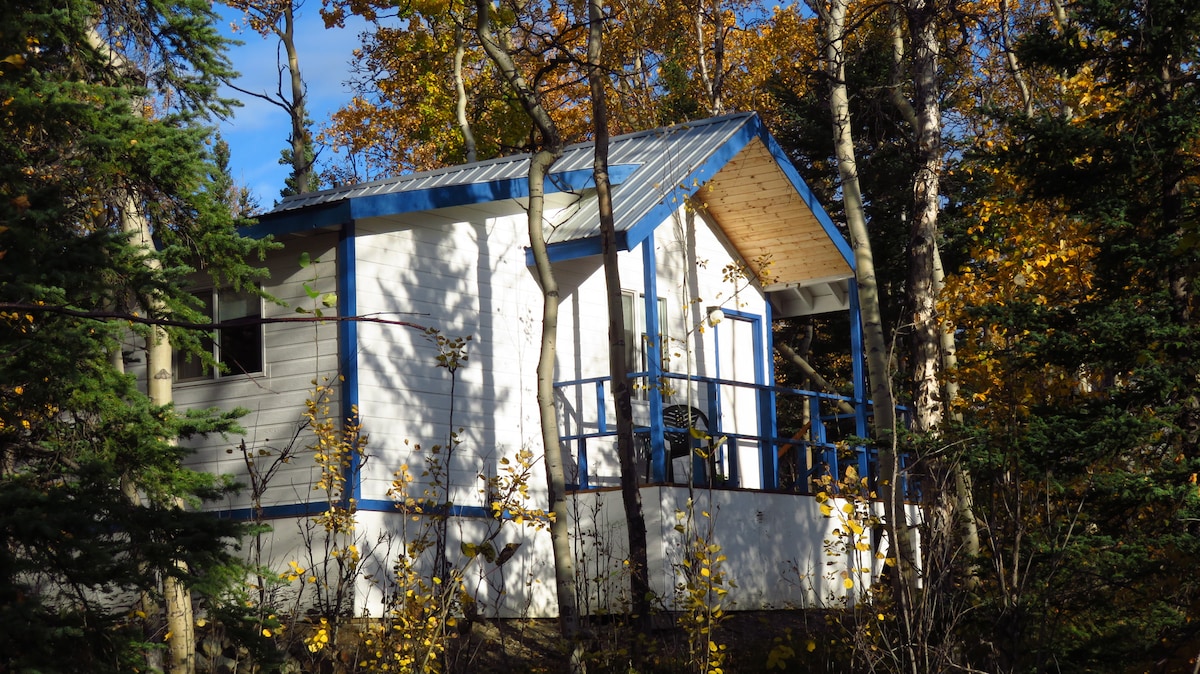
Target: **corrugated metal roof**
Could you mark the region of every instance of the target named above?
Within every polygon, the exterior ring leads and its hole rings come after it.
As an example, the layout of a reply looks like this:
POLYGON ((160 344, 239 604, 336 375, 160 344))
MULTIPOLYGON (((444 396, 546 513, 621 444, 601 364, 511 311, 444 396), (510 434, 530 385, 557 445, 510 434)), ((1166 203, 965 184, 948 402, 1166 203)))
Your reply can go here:
MULTIPOLYGON (((706 188, 695 204, 707 212, 757 277, 774 290, 850 276, 853 272, 853 254, 847 242, 754 113, 739 113, 611 138, 609 158, 615 224, 620 248, 632 249, 648 237, 687 200, 706 188)), ((484 161, 287 198, 246 232, 249 236, 287 235, 333 227, 366 218, 396 216, 459 206, 499 203, 527 197, 528 154, 484 161)), ((563 221, 546 225, 546 235, 553 261, 600 254, 598 203, 594 197, 579 199, 563 221)), ((547 193, 585 191, 592 186, 593 143, 570 145, 555 165, 546 186, 547 193)))
MULTIPOLYGON (((630 231, 657 204, 670 198, 677 187, 691 193, 696 187, 682 185, 683 181, 753 117, 752 112, 708 119, 616 138, 610 143, 609 164, 639 164, 640 168, 621 184, 614 187, 612 196, 615 228, 618 232, 630 231)), ((600 235, 598 205, 595 200, 586 200, 578 211, 564 223, 557 226, 547 239, 548 244, 596 237, 600 235)), ((592 153, 590 143, 577 158, 590 166, 592 153)))
MULTIPOLYGON (((702 164, 738 130, 754 117, 754 113, 740 113, 615 137, 610 140, 609 165, 637 166, 633 173, 613 190, 613 204, 617 231, 626 231, 635 225, 656 205, 663 201, 698 166, 702 164)), ((523 179, 527 176, 529 155, 522 154, 326 190, 286 198, 271 211, 269 216, 311 207, 368 197, 523 179)), ((595 200, 584 200, 579 210, 548 233, 548 244, 591 238, 599 235, 598 208, 595 200)), ((590 170, 593 162, 592 142, 568 146, 552 170, 551 177, 573 171, 590 170)))

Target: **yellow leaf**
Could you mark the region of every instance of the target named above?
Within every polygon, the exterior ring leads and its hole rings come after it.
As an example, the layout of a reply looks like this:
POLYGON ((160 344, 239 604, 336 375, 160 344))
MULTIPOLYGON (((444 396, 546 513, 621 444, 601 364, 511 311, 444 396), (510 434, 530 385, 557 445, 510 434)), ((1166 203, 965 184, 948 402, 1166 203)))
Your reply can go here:
POLYGON ((844 579, 843 584, 845 589, 852 589, 854 586, 854 582, 852 578, 848 577, 844 579))
POLYGON ((815 651, 816 647, 816 643, 813 639, 809 639, 806 644, 806 649, 809 653, 815 651))
POLYGON ((269 638, 273 635, 270 629, 266 628, 265 627, 262 631, 262 636, 269 638))

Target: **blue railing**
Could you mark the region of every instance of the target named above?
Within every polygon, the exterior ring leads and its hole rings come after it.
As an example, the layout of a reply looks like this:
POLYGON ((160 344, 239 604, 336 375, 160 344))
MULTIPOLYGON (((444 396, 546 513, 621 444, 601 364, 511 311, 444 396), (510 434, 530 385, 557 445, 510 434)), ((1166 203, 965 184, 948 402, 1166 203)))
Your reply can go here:
MULTIPOLYGON (((643 463, 641 478, 646 483, 671 483, 672 446, 687 438, 695 448, 708 449, 709 458, 693 453, 691 472, 697 484, 810 494, 815 480, 825 475, 843 479, 850 464, 873 485, 878 469, 877 452, 853 440, 866 437, 872 404, 869 400, 860 405, 854 398, 821 392, 714 378, 663 373, 656 389, 645 386, 650 373, 640 372, 629 375, 643 413, 640 420, 635 412, 634 435, 643 463), (792 398, 807 406, 808 424, 790 434, 781 434, 776 427, 776 408, 792 398), (670 425, 670 419, 664 419, 663 410, 683 406, 707 425, 698 439, 687 428, 670 425), (742 466, 757 468, 758 475, 742 475, 742 466), (838 411, 840 402, 854 409, 853 414, 838 411)), ((592 465, 607 457, 609 466, 615 465, 615 424, 610 421, 609 377, 595 377, 555 383, 560 405, 561 441, 572 449, 578 472, 573 482, 576 489, 589 489, 614 483, 616 475, 590 475, 592 465), (588 456, 600 444, 607 444, 612 457, 588 456)))

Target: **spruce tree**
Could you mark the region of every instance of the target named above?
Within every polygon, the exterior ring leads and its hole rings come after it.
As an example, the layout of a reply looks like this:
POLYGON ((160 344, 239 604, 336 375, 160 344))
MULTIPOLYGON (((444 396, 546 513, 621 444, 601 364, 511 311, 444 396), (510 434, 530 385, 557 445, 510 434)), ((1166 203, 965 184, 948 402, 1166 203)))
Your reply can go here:
MULTIPOLYGON (((991 157, 997 168, 1020 176, 1024 191, 995 198, 1059 205, 1082 239, 1059 241, 1062 254, 1091 250, 1082 263, 1091 286, 1067 297, 1008 292, 1006 301, 980 305, 974 312, 987 331, 967 336, 980 342, 973 356, 1004 365, 995 389, 974 391, 989 403, 968 411, 968 421, 987 417, 1005 422, 982 425, 972 455, 988 538, 985 590, 968 621, 979 633, 965 642, 980 644, 975 665, 988 671, 1192 671, 1200 630, 1200 585, 1193 570, 1200 561, 1200 366, 1196 308, 1200 245, 1196 179, 1200 172, 1200 80, 1200 6, 1185 0, 1083 0, 1070 4, 1069 22, 1047 23, 1023 38, 1018 52, 1024 65, 1062 74, 1066 96, 1035 112, 1005 118, 1014 141, 991 157), (1038 382, 1037 386, 997 393, 1003 382, 1038 382)), ((987 232, 997 244, 1013 245, 1020 230, 987 232)))
MULTIPOLYGON (((239 532, 233 525, 175 504, 215 496, 223 488, 217 478, 183 469, 175 437, 231 429, 232 419, 179 415, 169 407, 155 407, 123 367, 125 359, 137 360, 146 320, 200 321, 187 287, 188 274, 201 265, 221 284, 247 285, 254 276, 245 259, 261 247, 238 237, 208 149, 211 117, 227 113, 229 103, 216 97, 219 80, 230 74, 209 4, 203 0, 135 0, 131 2, 23 0, 20 10, 0 14, 0 427, 0 671, 127 671, 142 669, 166 636, 144 620, 142 597, 153 597, 162 578, 175 574, 197 592, 219 593, 231 560, 227 548, 239 532), (149 220, 157 250, 139 248, 120 232, 121 209, 130 203, 149 220)), ((173 341, 183 348, 200 344, 198 332, 171 328, 173 341)))

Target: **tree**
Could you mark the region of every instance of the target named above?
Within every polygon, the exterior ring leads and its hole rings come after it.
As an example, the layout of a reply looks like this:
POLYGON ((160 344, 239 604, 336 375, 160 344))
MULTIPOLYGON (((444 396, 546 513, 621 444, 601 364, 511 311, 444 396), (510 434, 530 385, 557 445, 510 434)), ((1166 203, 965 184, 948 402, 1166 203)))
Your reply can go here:
POLYGON ((606 285, 609 338, 609 371, 616 418, 617 446, 622 497, 629 548, 632 607, 637 625, 647 625, 649 618, 648 542, 642 505, 635 445, 631 393, 626 357, 627 349, 615 223, 612 207, 612 194, 608 171, 608 144, 607 74, 602 67, 604 21, 605 17, 602 0, 590 0, 589 5, 589 31, 587 57, 587 77, 590 89, 595 129, 593 175, 596 186, 602 243, 603 263, 606 285))
POLYGON ((563 143, 556 124, 544 107, 539 81, 528 81, 512 58, 513 48, 507 34, 497 35, 493 28, 492 8, 486 0, 476 0, 476 33, 486 53, 503 75, 505 81, 524 109, 539 137, 540 149, 530 156, 528 178, 528 231, 538 279, 543 295, 542 333, 537 370, 537 395, 547 481, 559 616, 563 636, 572 647, 572 670, 581 672, 580 616, 577 602, 576 579, 567 506, 565 469, 553 388, 556 353, 559 293, 547 249, 544 226, 545 181, 551 167, 563 153, 563 143))
POLYGON ((1195 366, 1196 174, 1198 84, 1194 75, 1200 15, 1192 3, 1162 2, 1136 3, 1082 1, 1071 5, 1069 15, 1050 5, 1011 51, 1016 72, 1046 73, 1054 86, 996 91, 1022 102, 991 118, 970 165, 973 189, 980 190, 969 235, 974 249, 957 278, 950 277, 947 298, 963 337, 960 365, 964 417, 974 430, 973 468, 987 563, 981 566, 981 601, 969 628, 997 638, 972 654, 978 667, 994 671, 1119 671, 1131 666, 1190 672, 1197 653, 1196 608, 1200 587, 1176 570, 1195 565, 1199 551, 1194 524, 1200 503, 1193 479, 1199 464, 1195 366))
POLYGON ((295 36, 296 13, 304 0, 226 0, 225 4, 244 13, 252 30, 264 37, 275 36, 284 52, 286 66, 279 65, 279 86, 274 94, 248 91, 235 86, 238 91, 264 100, 283 109, 289 115, 290 129, 287 147, 281 153, 280 163, 291 167, 291 172, 281 193, 283 197, 315 191, 319 186, 319 177, 314 168, 316 154, 310 129, 312 123, 307 112, 307 88, 303 79, 295 36), (285 69, 287 77, 286 94, 284 83, 285 69))
MULTIPOLYGON (((190 590, 219 591, 230 559, 225 548, 239 529, 176 505, 219 493, 220 480, 182 469, 174 437, 232 428, 230 418, 182 417, 154 402, 118 367, 124 350, 140 360, 131 322, 106 316, 200 317, 184 287, 190 267, 199 258, 222 282, 241 283, 251 275, 242 258, 254 247, 236 236, 229 211, 209 181, 215 170, 204 146, 210 132, 200 124, 207 115, 228 111, 215 89, 228 70, 207 4, 200 2, 145 3, 35 2, 24 13, 0 18, 0 90, 6 109, 0 124, 0 244, 7 272, 0 299, 5 305, 0 363, 4 384, 0 409, 0 498, 5 501, 0 589, 4 596, 2 651, 5 669, 127 671, 161 643, 164 631, 143 632, 126 597, 162 596, 158 584, 180 582, 190 590), (143 248, 126 229, 135 210, 152 229, 158 249, 143 248), (129 507, 131 493, 142 506, 129 507)), ((199 336, 172 329, 181 345, 198 345, 199 336)), ((170 666, 187 668, 186 654, 170 666)))
POLYGON ((894 575, 893 591, 900 602, 906 596, 915 560, 904 518, 903 492, 899 487, 900 472, 894 396, 891 386, 891 352, 884 334, 871 244, 868 232, 856 161, 846 81, 846 47, 848 1, 834 0, 828 5, 814 1, 809 5, 818 15, 825 34, 826 53, 824 64, 829 83, 834 145, 843 194, 843 202, 856 262, 856 281, 860 302, 867 363, 874 408, 873 434, 879 448, 879 473, 877 490, 883 502, 886 524, 893 549, 891 553, 902 572, 894 575))
POLYGON ((373 23, 356 53, 353 68, 354 98, 334 114, 322 138, 335 147, 345 150, 346 158, 334 171, 342 181, 367 180, 408 170, 422 170, 506 154, 529 143, 524 113, 505 90, 504 82, 481 49, 472 26, 474 4, 455 1, 418 3, 395 8, 385 3, 338 3, 327 12, 327 22, 338 25, 350 11, 373 23))

